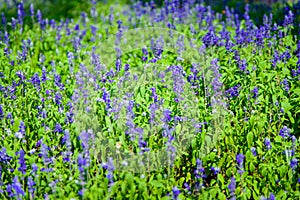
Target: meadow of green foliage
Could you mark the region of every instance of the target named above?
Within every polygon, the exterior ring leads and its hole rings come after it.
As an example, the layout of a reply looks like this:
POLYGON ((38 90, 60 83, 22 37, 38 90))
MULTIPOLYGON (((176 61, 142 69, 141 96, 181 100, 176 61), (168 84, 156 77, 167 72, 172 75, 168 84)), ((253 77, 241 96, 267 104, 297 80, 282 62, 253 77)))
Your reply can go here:
POLYGON ((0 199, 225 199, 291 199, 300 199, 299 137, 300 133, 300 38, 295 33, 297 14, 290 8, 281 22, 274 22, 272 14, 264 15, 262 25, 256 25, 249 15, 249 4, 245 8, 242 19, 228 6, 222 13, 215 12, 211 7, 193 0, 182 1, 166 0, 159 8, 154 2, 144 3, 137 1, 132 4, 120 3, 116 4, 93 0, 85 6, 78 4, 65 12, 75 16, 70 19, 50 19, 32 4, 26 7, 21 2, 16 6, 14 17, 7 17, 13 13, 1 14, 0 38, 0 199), (147 171, 147 165, 154 163, 137 162, 129 169, 127 165, 133 155, 142 158, 164 148, 163 160, 169 161, 147 171), (143 45, 142 38, 153 35, 156 30, 166 31, 165 40, 175 39, 174 48, 165 48, 166 42, 159 37, 153 38, 143 45), (116 155, 119 151, 127 153, 121 166, 116 155), (129 42, 133 47, 119 47, 120 40, 129 42), (188 49, 188 56, 192 51, 197 59, 187 59, 184 54, 188 49), (183 137, 193 135, 181 144, 177 141, 178 136, 183 137), (213 143, 209 151, 201 151, 213 143), (207 136, 212 136, 211 141, 206 141, 207 136))

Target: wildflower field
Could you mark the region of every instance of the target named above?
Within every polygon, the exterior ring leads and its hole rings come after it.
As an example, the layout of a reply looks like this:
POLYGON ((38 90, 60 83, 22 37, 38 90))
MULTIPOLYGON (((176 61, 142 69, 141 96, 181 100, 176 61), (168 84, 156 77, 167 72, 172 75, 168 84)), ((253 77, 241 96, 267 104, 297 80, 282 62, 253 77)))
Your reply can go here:
POLYGON ((88 12, 78 11, 79 15, 73 18, 49 19, 33 4, 17 3, 15 17, 7 17, 4 11, 1 16, 0 40, 0 199, 207 199, 286 199, 293 200, 300 199, 299 137, 300 133, 300 45, 299 34, 295 34, 297 14, 288 11, 281 23, 277 23, 269 12, 264 15, 262 25, 256 25, 249 16, 250 5, 246 5, 242 19, 229 7, 219 14, 206 4, 195 0, 180 1, 176 0, 165 0, 161 7, 152 1, 145 3, 135 0, 130 4, 92 0, 88 5, 88 12))

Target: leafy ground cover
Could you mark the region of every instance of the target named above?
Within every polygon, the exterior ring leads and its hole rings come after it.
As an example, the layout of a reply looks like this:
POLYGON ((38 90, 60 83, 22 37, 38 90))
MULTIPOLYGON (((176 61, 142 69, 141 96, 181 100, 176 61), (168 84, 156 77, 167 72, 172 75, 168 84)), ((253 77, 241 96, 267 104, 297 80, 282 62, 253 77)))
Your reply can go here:
POLYGON ((291 11, 287 13, 281 26, 272 22, 272 15, 265 15, 263 25, 256 26, 249 16, 247 6, 242 20, 228 7, 224 13, 216 13, 208 6, 190 1, 167 1, 160 9, 152 3, 144 4, 137 2, 131 5, 121 4, 112 5, 91 1, 89 13, 81 12, 79 16, 72 19, 58 20, 48 19, 32 5, 26 10, 22 4, 18 5, 15 18, 9 19, 2 13, 0 53, 0 131, 1 135, 0 172, 0 199, 226 199, 300 199, 299 150, 300 112, 300 42, 297 35, 292 34, 294 20, 297 16, 291 11))

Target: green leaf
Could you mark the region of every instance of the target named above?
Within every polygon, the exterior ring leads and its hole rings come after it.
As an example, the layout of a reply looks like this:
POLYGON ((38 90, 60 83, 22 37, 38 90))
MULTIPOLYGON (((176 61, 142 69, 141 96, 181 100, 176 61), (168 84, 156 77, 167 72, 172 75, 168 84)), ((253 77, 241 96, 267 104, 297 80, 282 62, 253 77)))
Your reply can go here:
POLYGON ((209 190, 210 198, 211 198, 215 199, 218 192, 218 189, 211 189, 209 190))
POLYGON ((249 168, 250 172, 254 172, 255 168, 255 164, 254 166, 253 162, 250 162, 249 168))
POLYGON ((247 140, 248 148, 251 148, 253 141, 253 132, 249 132, 247 135, 247 140))
POLYGON ((289 110, 287 113, 292 124, 293 123, 294 125, 295 121, 293 117, 291 112, 289 110))
POLYGON ((124 194, 126 194, 126 182, 122 182, 121 185, 121 192, 124 194))
POLYGON ((126 173, 125 180, 129 183, 127 184, 132 185, 134 182, 134 178, 132 174, 130 173, 126 173))
POLYGON ((278 168, 280 175, 280 177, 282 177, 286 174, 287 170, 287 167, 285 165, 281 165, 283 166, 279 167, 279 170, 278 168))
POLYGON ((141 181, 140 183, 139 181, 138 189, 142 192, 143 192, 147 190, 147 186, 146 183, 141 181))
POLYGON ((224 179, 223 175, 219 173, 217 176, 218 180, 222 183, 223 186, 225 182, 224 179))
POLYGON ((226 200, 226 195, 224 194, 220 191, 219 190, 218 199, 221 200, 226 200))
POLYGON ((155 187, 164 187, 164 186, 161 182, 156 180, 152 180, 152 181, 148 183, 155 187))

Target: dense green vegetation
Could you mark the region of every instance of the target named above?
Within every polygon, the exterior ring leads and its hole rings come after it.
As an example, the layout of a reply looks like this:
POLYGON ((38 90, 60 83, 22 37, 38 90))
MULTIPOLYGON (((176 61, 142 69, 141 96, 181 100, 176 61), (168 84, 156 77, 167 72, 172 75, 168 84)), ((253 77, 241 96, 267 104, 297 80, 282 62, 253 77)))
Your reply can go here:
MULTIPOLYGON (((300 121, 300 42, 296 30, 299 17, 296 2, 280 14, 264 14, 262 23, 256 23, 255 12, 251 10, 254 4, 240 8, 240 13, 225 7, 211 7, 191 1, 165 1, 162 5, 124 2, 49 1, 18 4, 16 8, 3 4, 0 33, 0 151, 0 199, 254 199, 300 199, 299 151, 300 121)), ((273 8, 282 9, 282 5, 273 3, 273 8)))

